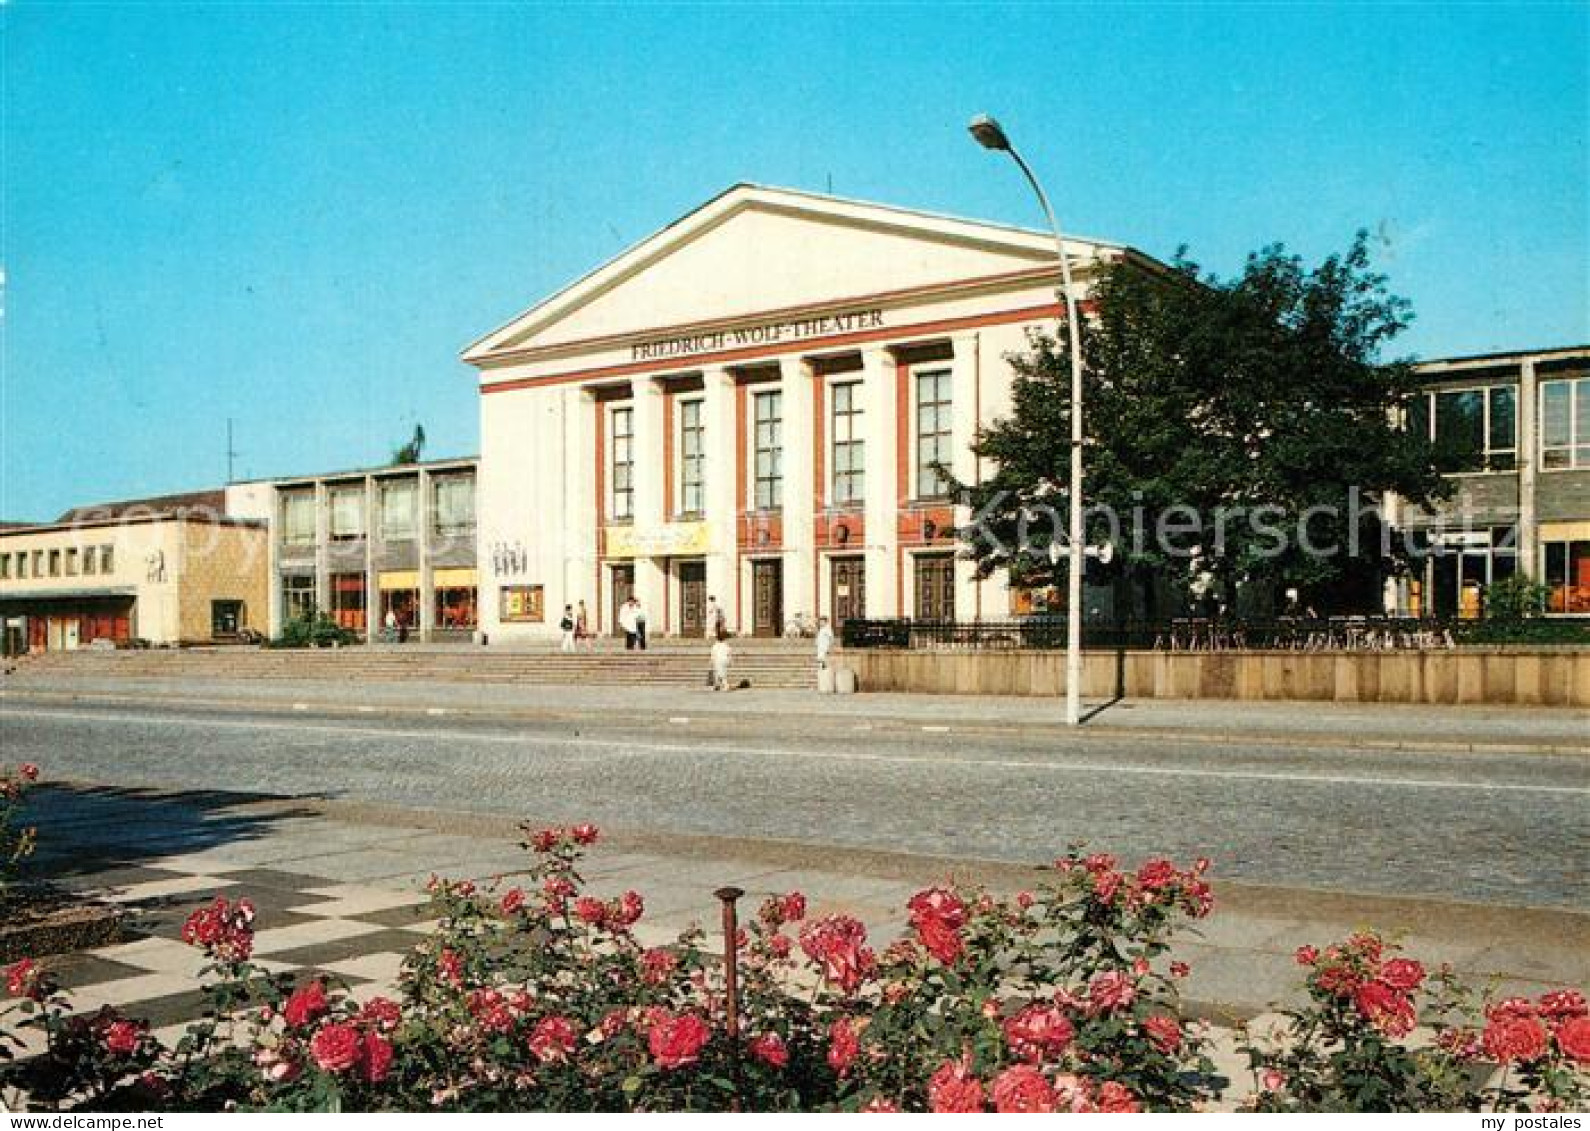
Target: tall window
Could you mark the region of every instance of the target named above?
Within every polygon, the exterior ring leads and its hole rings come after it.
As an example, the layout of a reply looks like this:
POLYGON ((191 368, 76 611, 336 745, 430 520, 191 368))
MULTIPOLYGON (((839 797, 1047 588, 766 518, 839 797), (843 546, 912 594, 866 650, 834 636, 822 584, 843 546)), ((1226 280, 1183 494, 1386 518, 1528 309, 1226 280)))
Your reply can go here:
POLYGON ((680 512, 689 515, 698 515, 704 510, 704 448, 703 401, 699 399, 679 402, 680 498, 680 512))
POLYGON ((936 370, 916 374, 916 497, 925 499, 945 497, 949 491, 949 482, 939 465, 947 467, 951 458, 952 411, 950 370, 936 370))
POLYGON ((75 547, 70 547, 65 552, 65 570, 66 576, 77 576, 79 572, 79 549, 75 547))
POLYGON ((382 540, 387 542, 412 540, 416 534, 417 480, 410 478, 382 482, 380 493, 380 530, 382 540))
POLYGON ((754 506, 760 510, 776 509, 782 507, 782 392, 775 390, 756 393, 754 399, 754 506))
POLYGON ((831 502, 839 505, 863 502, 865 489, 865 445, 861 382, 850 382, 832 386, 831 426, 832 452, 831 502))
POLYGON ((0 579, 10 579, 12 570, 12 557, 10 553, 0 554, 0 579))
POLYGON ((633 407, 626 406, 612 409, 610 416, 609 462, 610 466, 610 518, 616 520, 631 520, 634 513, 634 458, 633 407))
POLYGON ((1544 580, 1549 592, 1547 608, 1550 613, 1583 615, 1590 612, 1590 541, 1548 541, 1543 543, 1544 580))
POLYGON ((84 575, 93 575, 97 573, 98 557, 98 546, 88 546, 83 548, 82 555, 82 571, 84 575))
POLYGON ((60 549, 53 549, 49 551, 48 563, 49 561, 49 576, 54 577, 61 576, 62 556, 60 549))
POLYGON ((1546 469, 1579 468, 1590 467, 1590 375, 1570 379, 1543 381, 1541 385, 1541 464, 1546 469))
POLYGON ((365 502, 365 493, 363 485, 332 488, 329 494, 330 516, 330 538, 335 541, 357 540, 365 536, 364 506, 365 502))
POLYGON ((312 575, 284 575, 281 580, 282 611, 284 620, 289 621, 304 619, 312 614, 316 605, 315 580, 312 575))
POLYGON ((1511 385, 1496 385, 1488 387, 1427 392, 1418 395, 1410 406, 1409 427, 1415 434, 1423 435, 1455 459, 1453 470, 1460 472, 1500 471, 1511 470, 1516 466, 1517 446, 1516 387, 1511 385))
POLYGON ((315 504, 313 492, 305 490, 282 493, 281 500, 282 539, 285 544, 294 545, 312 544, 315 539, 315 504))
POLYGON ((99 547, 100 555, 100 572, 107 575, 114 572, 114 546, 110 544, 104 544, 99 547))
POLYGON ((436 534, 444 537, 465 535, 473 531, 475 524, 475 503, 474 476, 466 474, 438 477, 434 480, 435 514, 434 524, 436 534))

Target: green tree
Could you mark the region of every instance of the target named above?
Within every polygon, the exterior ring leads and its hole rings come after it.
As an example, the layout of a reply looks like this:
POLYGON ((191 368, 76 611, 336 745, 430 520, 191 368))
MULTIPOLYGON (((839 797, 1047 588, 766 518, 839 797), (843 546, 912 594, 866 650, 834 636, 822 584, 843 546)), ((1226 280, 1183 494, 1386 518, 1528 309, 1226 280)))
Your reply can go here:
POLYGON ((409 441, 394 449, 391 461, 392 465, 399 465, 417 463, 421 458, 426 441, 426 435, 422 424, 416 424, 413 435, 409 441))
MULTIPOLYGON (((1444 496, 1447 457, 1398 423, 1419 382, 1407 362, 1380 362, 1381 351, 1411 320, 1411 308, 1372 270, 1366 235, 1361 232, 1347 251, 1311 268, 1276 244, 1251 255, 1237 278, 1221 280, 1180 255, 1165 272, 1126 259, 1104 270, 1084 329, 1085 499, 1089 543, 1112 541, 1116 556, 1099 578, 1119 583, 1118 616, 1136 585, 1152 618, 1156 576, 1186 588, 1199 575, 1210 575, 1229 603, 1241 587, 1271 598, 1283 583, 1310 594, 1355 583, 1364 595, 1373 590, 1386 551, 1394 562, 1408 556, 1399 539, 1385 538, 1375 503, 1392 491, 1420 505, 1444 496), (1310 534, 1308 547, 1295 536, 1301 522, 1310 534)), ((1069 359, 1064 342, 1036 335, 1030 352, 1011 358, 1016 370, 1011 414, 982 431, 974 446, 998 470, 981 484, 955 484, 978 518, 964 533, 985 575, 1003 566, 1018 585, 1061 585, 1066 563, 1047 543, 1064 539, 1069 471, 1069 359)))

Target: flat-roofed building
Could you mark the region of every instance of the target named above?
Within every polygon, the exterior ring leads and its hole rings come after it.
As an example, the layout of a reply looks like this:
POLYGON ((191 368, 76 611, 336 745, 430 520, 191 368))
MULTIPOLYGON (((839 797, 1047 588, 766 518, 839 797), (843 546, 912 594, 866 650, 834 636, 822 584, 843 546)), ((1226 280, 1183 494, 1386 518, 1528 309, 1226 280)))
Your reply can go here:
POLYGON ((319 609, 366 640, 382 640, 390 619, 393 635, 409 639, 470 641, 477 629, 477 536, 475 514, 477 459, 465 457, 296 477, 233 483, 225 491, 228 513, 256 518, 268 526, 269 630, 275 637, 287 622, 319 609))

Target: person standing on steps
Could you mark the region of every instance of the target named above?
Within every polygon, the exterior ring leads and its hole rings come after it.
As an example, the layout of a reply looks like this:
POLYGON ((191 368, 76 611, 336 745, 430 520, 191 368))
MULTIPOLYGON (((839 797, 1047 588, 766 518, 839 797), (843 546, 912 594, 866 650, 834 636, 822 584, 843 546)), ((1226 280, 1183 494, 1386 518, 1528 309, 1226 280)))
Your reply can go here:
POLYGON ((644 608, 636 598, 632 597, 631 602, 634 607, 633 615, 635 627, 635 632, 638 650, 647 651, 647 617, 644 608))
POLYGON ((722 608, 714 596, 708 596, 703 618, 704 624, 704 635, 708 641, 717 641, 726 631, 726 619, 722 608))
POLYGON ((585 603, 583 599, 578 602, 575 614, 575 631, 576 645, 584 647, 586 651, 594 651, 595 640, 594 635, 591 631, 589 619, 585 603))
POLYGON ((730 689, 729 671, 732 660, 732 650, 729 644, 726 632, 720 632, 713 643, 710 654, 711 666, 711 688, 717 691, 726 691, 730 689))
POLYGON ((384 617, 384 634, 388 643, 394 642, 397 638, 397 632, 398 622, 395 610, 389 606, 384 617))
POLYGON ((834 643, 834 634, 827 617, 821 617, 818 622, 819 626, 816 634, 815 649, 818 669, 823 670, 827 668, 829 655, 834 643))
POLYGON ((562 634, 560 647, 562 652, 571 653, 575 652, 576 630, 576 622, 573 607, 566 604, 559 625, 562 634))
POLYGON ((620 606, 617 616, 618 626, 625 636, 625 645, 626 651, 634 651, 637 646, 637 636, 638 628, 636 620, 636 614, 638 610, 638 603, 632 595, 620 606))

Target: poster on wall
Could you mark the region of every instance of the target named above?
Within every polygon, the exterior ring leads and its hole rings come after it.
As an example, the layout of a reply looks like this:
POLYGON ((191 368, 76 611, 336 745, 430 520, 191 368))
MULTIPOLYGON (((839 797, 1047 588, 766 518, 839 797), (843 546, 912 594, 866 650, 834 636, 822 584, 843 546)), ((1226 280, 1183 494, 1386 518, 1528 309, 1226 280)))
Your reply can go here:
POLYGON ((544 620, 543 586, 538 585, 516 585, 501 587, 501 612, 500 619, 504 622, 531 622, 538 623, 544 620))

